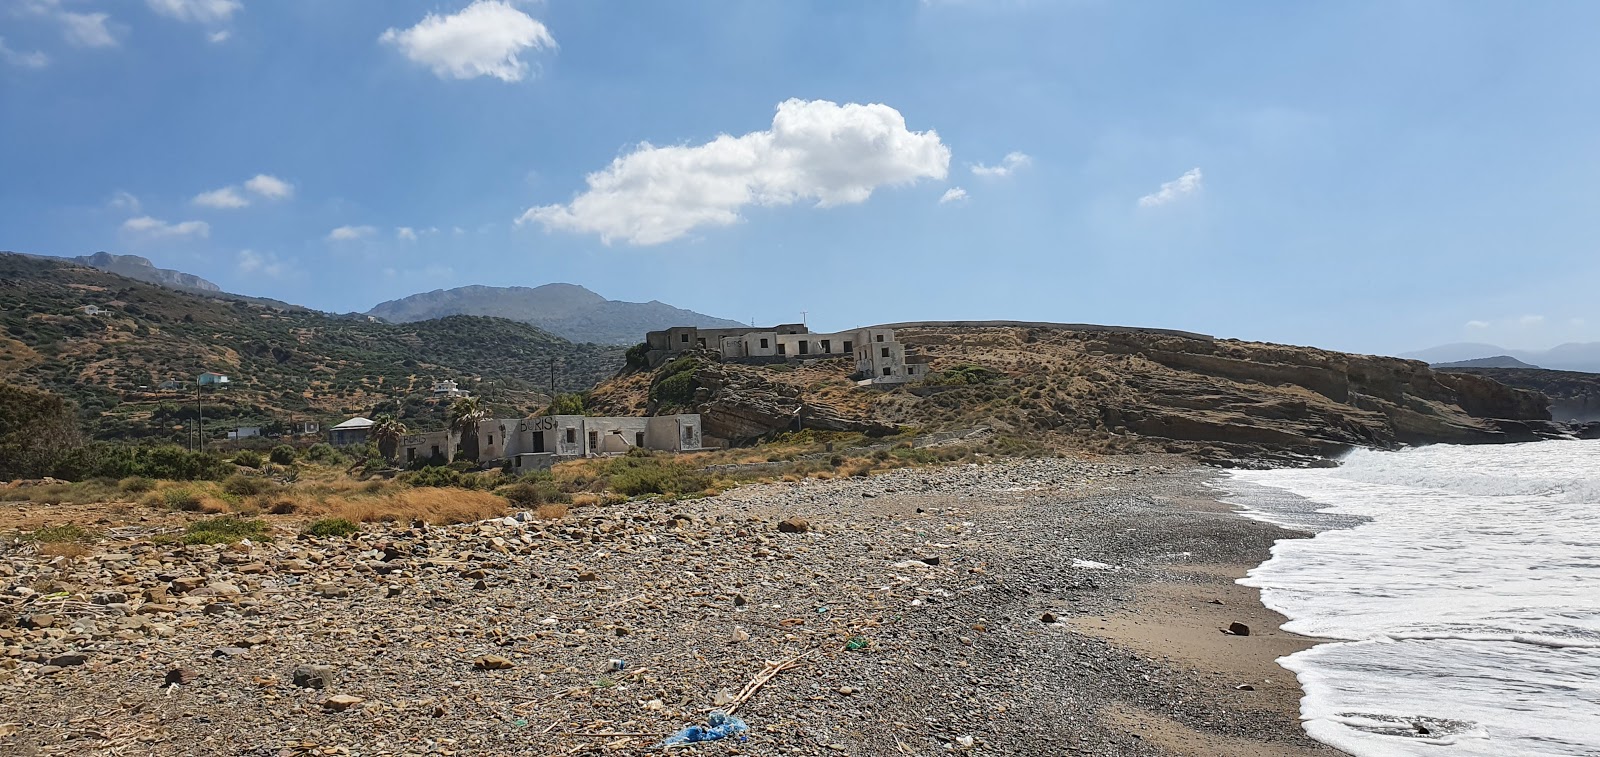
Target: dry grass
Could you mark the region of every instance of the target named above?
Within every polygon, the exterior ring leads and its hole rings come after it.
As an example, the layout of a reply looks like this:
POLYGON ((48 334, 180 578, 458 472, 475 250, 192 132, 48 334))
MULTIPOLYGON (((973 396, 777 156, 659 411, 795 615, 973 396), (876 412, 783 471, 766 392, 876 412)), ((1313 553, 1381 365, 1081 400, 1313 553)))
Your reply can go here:
POLYGON ((541 505, 536 509, 535 514, 538 518, 545 520, 560 520, 565 518, 569 513, 569 505, 561 503, 551 503, 541 505))
POLYGON ((93 551, 89 546, 76 542, 57 542, 38 545, 37 551, 41 556, 76 558, 87 556, 93 551))
POLYGON ((598 506, 604 502, 602 495, 594 493, 584 492, 572 496, 570 504, 574 507, 587 507, 598 506))
POLYGON ((349 498, 331 497, 320 505, 321 513, 329 517, 342 518, 355 522, 397 522, 420 520, 433 524, 453 524, 470 522, 504 515, 507 509, 506 500, 491 493, 448 488, 407 488, 381 495, 349 498))

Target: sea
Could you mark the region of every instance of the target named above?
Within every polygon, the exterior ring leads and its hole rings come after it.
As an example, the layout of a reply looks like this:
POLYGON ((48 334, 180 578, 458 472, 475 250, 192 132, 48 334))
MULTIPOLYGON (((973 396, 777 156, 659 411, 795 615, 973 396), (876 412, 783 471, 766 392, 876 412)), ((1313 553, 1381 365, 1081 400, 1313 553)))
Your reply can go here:
POLYGON ((1279 660, 1302 683, 1302 720, 1310 737, 1359 757, 1473 756, 1516 757, 1600 755, 1600 441, 1548 441, 1513 445, 1439 445, 1389 452, 1357 450, 1335 468, 1233 472, 1221 485, 1247 516, 1315 534, 1312 538, 1279 540, 1269 559, 1239 582, 1260 588, 1264 604, 1288 617, 1285 630, 1330 641, 1279 660))

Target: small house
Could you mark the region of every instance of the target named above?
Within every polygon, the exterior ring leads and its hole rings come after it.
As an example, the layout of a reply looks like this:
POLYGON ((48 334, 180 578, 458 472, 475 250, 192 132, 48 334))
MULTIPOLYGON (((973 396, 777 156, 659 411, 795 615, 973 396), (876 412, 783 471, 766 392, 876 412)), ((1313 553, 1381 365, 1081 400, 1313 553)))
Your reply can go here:
POLYGON ((432 393, 435 398, 444 398, 465 397, 470 395, 468 391, 460 389, 456 381, 449 380, 435 382, 432 389, 432 393))
POLYGON ((328 434, 329 444, 335 447, 342 447, 367 443, 374 421, 364 417, 353 417, 329 429, 328 434))
POLYGON ((230 379, 227 375, 213 372, 206 372, 199 375, 196 382, 201 386, 224 386, 230 383, 230 379))
POLYGON ((87 315, 94 316, 105 314, 107 311, 95 305, 83 305, 78 309, 83 313, 87 315))

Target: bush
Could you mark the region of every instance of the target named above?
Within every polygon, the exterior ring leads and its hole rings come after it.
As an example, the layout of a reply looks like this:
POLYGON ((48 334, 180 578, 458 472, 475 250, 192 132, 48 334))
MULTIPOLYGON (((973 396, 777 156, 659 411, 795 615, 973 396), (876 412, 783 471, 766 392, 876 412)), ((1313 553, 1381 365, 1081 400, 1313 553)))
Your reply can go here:
POLYGON ((558 488, 553 481, 541 481, 533 482, 526 481, 499 488, 495 493, 504 497, 514 505, 521 507, 530 507, 552 503, 566 503, 570 501, 570 496, 558 488))
POLYGON ((185 544, 231 544, 247 538, 257 541, 269 541, 270 537, 265 523, 255 519, 243 519, 231 516, 221 516, 190 523, 180 541, 185 544))
POLYGON ((201 510, 205 503, 206 497, 204 493, 196 489, 188 487, 176 487, 168 489, 151 493, 158 503, 170 509, 194 512, 201 510))
POLYGON ((305 453, 305 458, 312 461, 321 462, 329 462, 340 456, 337 450, 330 445, 326 443, 319 442, 310 446, 305 453))
POLYGON ((308 525, 303 532, 309 535, 319 537, 347 537, 359 532, 359 526, 344 518, 328 518, 315 521, 308 525))
POLYGON ((416 471, 402 475, 402 482, 414 487, 462 487, 462 476, 460 472, 447 467, 437 466, 428 466, 416 471))
POLYGON ((583 415, 585 410, 585 400, 582 394, 568 393, 557 394, 547 409, 545 415, 583 415))
POLYGON ((236 465, 251 468, 260 468, 263 462, 263 458, 259 453, 249 450, 241 450, 236 452, 233 458, 233 463, 236 465))
POLYGON ((140 476, 129 476, 118 481, 118 488, 124 492, 134 494, 144 493, 153 490, 156 486, 156 482, 152 479, 140 476))
POLYGON ((81 542, 92 540, 97 537, 96 533, 71 523, 61 525, 39 528, 28 534, 27 539, 41 544, 54 543, 81 542))
POLYGON ((276 485, 272 481, 260 477, 240 474, 234 474, 226 479, 223 483, 223 489, 226 493, 242 496, 249 496, 267 493, 275 489, 276 485))
POLYGON ((296 458, 296 453, 293 447, 285 444, 281 444, 272 448, 269 454, 269 458, 272 463, 285 466, 293 464, 296 458))
POLYGON ((695 374, 699 367, 698 361, 686 356, 673 361, 662 368, 649 391, 649 400, 659 406, 688 406, 693 404, 695 390, 700 386, 695 379, 695 374))
POLYGON ((628 368, 639 370, 644 369, 648 367, 648 357, 649 347, 648 343, 639 343, 627 349, 625 353, 625 363, 628 368))
POLYGON ((711 486, 711 477, 704 472, 676 463, 663 463, 651 458, 623 457, 614 462, 609 479, 610 486, 614 491, 631 497, 652 494, 680 495, 701 492, 711 486))

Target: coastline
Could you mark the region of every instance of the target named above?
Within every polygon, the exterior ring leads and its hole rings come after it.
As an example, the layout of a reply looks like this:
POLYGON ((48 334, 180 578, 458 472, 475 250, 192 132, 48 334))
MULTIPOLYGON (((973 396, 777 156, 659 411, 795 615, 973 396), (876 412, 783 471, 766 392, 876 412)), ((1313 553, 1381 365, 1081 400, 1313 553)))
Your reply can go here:
MULTIPOLYGON (((1261 606, 1258 591, 1232 582, 1291 531, 1240 516, 1205 485, 1217 472, 1169 455, 1084 460, 1038 459, 755 486, 700 500, 640 502, 580 511, 564 521, 371 531, 354 540, 283 540, 246 551, 144 547, 156 566, 112 570, 110 579, 132 588, 163 574, 190 572, 235 585, 240 596, 131 610, 165 629, 0 638, 14 664, 0 667, 0 722, 18 726, 0 746, 60 755, 113 746, 84 736, 87 712, 106 740, 139 736, 151 754, 211 754, 231 744, 284 749, 290 732, 319 748, 347 748, 364 753, 633 753, 698 720, 761 674, 766 661, 794 660, 740 705, 749 740, 708 742, 695 753, 929 755, 948 751, 1024 755, 1338 755, 1305 735, 1298 721, 1299 686, 1274 660, 1314 642, 1278 630, 1283 619, 1261 606), (291 686, 289 671, 301 664, 332 664, 338 683, 324 691, 291 686), (41 674, 43 660, 60 652, 85 654, 88 663, 41 674), (162 677, 175 666, 195 671, 195 682, 161 690, 162 677), (384 566, 371 558, 387 545, 417 556, 384 566), (364 700, 345 712, 322 704, 333 691, 364 700), (777 521, 798 517, 810 521, 804 533, 780 533, 777 521), (478 670, 483 655, 501 655, 510 667, 478 670), (1235 620, 1251 626, 1250 637, 1219 633, 1235 620), (606 672, 607 659, 625 660, 625 672, 606 672), (266 574, 238 570, 246 558, 266 574)), ((69 591, 103 591, 108 576, 89 560, 53 574, 69 591)), ((16 553, 3 556, 18 577, 38 578, 43 564, 16 553)))

